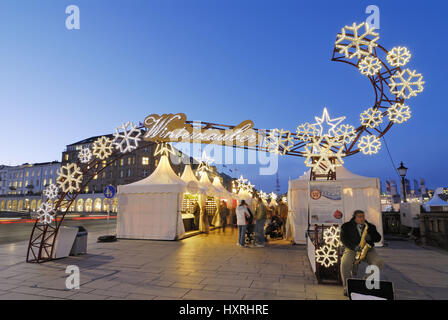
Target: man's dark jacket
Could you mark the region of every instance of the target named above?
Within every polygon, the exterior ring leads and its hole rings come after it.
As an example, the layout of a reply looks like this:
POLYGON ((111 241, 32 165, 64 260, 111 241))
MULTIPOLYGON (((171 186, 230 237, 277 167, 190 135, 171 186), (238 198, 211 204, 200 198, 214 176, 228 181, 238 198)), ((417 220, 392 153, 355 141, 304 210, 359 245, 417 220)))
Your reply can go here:
MULTIPOLYGON (((359 234, 355 220, 353 218, 348 222, 344 223, 341 228, 341 232, 340 237, 344 247, 348 248, 354 251, 359 244, 361 240, 361 236, 359 234)), ((379 242, 381 240, 381 236, 374 225, 366 221, 368 225, 368 230, 367 232, 370 238, 367 242, 369 245, 373 247, 375 242, 379 242)))

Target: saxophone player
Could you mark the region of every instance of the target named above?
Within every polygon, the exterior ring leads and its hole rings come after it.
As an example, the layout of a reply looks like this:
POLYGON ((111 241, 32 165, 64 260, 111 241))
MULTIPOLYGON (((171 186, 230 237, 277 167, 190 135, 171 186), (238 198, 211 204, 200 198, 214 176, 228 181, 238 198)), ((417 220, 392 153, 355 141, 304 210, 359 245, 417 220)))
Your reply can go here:
POLYGON ((381 270, 383 266, 383 262, 377 253, 374 248, 374 243, 381 241, 381 236, 377 231, 376 227, 365 219, 365 213, 360 210, 355 210, 352 219, 342 225, 340 237, 343 245, 345 247, 341 261, 341 275, 344 288, 344 295, 347 296, 347 279, 350 278, 353 270, 362 261, 364 261, 370 265, 375 265, 381 270))

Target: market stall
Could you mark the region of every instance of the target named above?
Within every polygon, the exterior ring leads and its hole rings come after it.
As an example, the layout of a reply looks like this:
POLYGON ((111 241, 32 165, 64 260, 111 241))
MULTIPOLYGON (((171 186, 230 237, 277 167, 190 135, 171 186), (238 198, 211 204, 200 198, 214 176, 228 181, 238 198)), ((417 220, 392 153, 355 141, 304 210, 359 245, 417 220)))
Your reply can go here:
MULTIPOLYGON (((306 234, 310 226, 317 224, 341 224, 350 220, 354 211, 358 209, 363 210, 366 214, 366 219, 370 222, 376 225, 378 231, 383 236, 380 196, 380 183, 378 178, 370 178, 357 175, 350 172, 342 166, 336 169, 336 180, 328 181, 310 181, 310 170, 298 179, 289 181, 288 198, 287 200, 289 208, 288 217, 290 234, 294 242, 298 244, 305 244, 306 240, 306 234), (324 190, 323 194, 327 193, 327 197, 321 196, 316 191, 316 195, 310 194, 315 184, 319 184, 316 189, 320 188, 324 190), (318 204, 314 205, 313 197, 317 198, 319 195, 318 204), (338 188, 340 191, 340 198, 335 198, 338 188)), ((382 246, 384 241, 382 241, 376 245, 382 246)))
POLYGON ((159 164, 153 173, 145 179, 126 185, 122 185, 118 186, 118 201, 119 211, 117 219, 117 238, 134 239, 144 239, 171 240, 180 239, 185 232, 181 213, 182 197, 187 188, 187 183, 177 176, 172 169, 167 156, 162 154, 159 164))
POLYGON ((424 204, 424 207, 427 212, 432 212, 430 211, 437 212, 448 211, 448 202, 447 202, 440 198, 439 194, 443 194, 443 188, 437 188, 433 196, 429 201, 424 204))
POLYGON ((217 215, 216 213, 212 222, 212 225, 219 227, 221 226, 221 220, 219 206, 220 208, 220 202, 223 201, 225 202, 228 209, 232 209, 233 205, 232 201, 232 194, 226 190, 226 189, 222 184, 220 178, 216 176, 213 180, 213 185, 216 189, 218 193, 215 197, 215 201, 217 209, 217 215))
POLYGON ((200 195, 206 194, 207 189, 203 186, 202 186, 196 177, 190 165, 186 165, 182 174, 181 179, 187 184, 186 191, 183 195, 182 206, 182 217, 184 225, 186 231, 199 230, 200 207, 199 202, 200 195))
POLYGON ((215 198, 219 196, 219 191, 214 187, 208 176, 207 171, 199 171, 200 177, 199 181, 200 185, 205 191, 204 194, 199 195, 199 202, 201 209, 201 216, 199 226, 200 231, 204 232, 208 232, 211 223, 218 209, 216 206, 216 202, 215 198))

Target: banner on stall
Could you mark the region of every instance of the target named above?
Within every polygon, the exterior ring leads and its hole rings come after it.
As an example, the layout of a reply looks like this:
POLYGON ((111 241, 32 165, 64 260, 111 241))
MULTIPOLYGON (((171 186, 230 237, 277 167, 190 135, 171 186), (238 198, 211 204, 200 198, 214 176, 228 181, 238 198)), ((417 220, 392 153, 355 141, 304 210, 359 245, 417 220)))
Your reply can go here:
POLYGON ((344 221, 343 216, 343 200, 342 183, 331 181, 310 181, 308 197, 309 209, 309 213, 310 224, 340 224, 344 221))

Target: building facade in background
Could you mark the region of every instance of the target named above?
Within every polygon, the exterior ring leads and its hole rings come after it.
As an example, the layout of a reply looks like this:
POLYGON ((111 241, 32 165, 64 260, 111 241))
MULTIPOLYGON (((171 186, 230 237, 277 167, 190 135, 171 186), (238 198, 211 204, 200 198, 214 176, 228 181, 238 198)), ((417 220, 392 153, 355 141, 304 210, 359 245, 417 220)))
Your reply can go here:
MULTIPOLYGON (((57 161, 45 163, 25 164, 18 166, 0 166, 0 211, 27 212, 36 210, 42 202, 42 192, 48 184, 56 183, 58 171, 62 165, 77 162, 79 151, 83 148, 92 148, 93 142, 102 136, 95 136, 67 145, 62 154, 62 162, 57 161)), ((74 203, 68 208, 68 212, 81 213, 117 212, 118 208, 116 199, 110 203, 105 199, 103 192, 106 186, 111 185, 115 187, 139 181, 151 175, 157 166, 160 156, 154 156, 157 144, 153 142, 141 141, 139 148, 126 154, 106 168, 107 161, 103 161, 104 170, 90 181, 80 193, 74 203)), ((175 173, 181 175, 186 164, 191 164, 193 170, 197 169, 199 161, 174 148, 175 155, 170 157, 170 162, 175 173)), ((214 177, 219 176, 224 187, 230 190, 232 178, 224 173, 219 174, 216 167, 212 166, 209 175, 212 182, 214 177)), ((113 139, 112 135, 105 136, 113 139)))
POLYGON ((25 164, 17 166, 4 166, 0 167, 0 195, 17 195, 36 194, 40 194, 46 186, 56 182, 57 173, 61 165, 61 163, 57 161, 40 163, 30 164, 25 164))
MULTIPOLYGON (((133 151, 126 154, 105 169, 89 183, 81 193, 102 193, 106 186, 111 185, 115 187, 135 182, 143 179, 150 175, 156 168, 160 157, 154 155, 156 147, 156 143, 152 142, 141 141, 139 149, 133 151)), ((91 148, 94 141, 102 136, 94 136, 66 146, 66 148, 62 153, 62 164, 64 164, 78 161, 78 153, 83 148, 91 148)), ((172 167, 176 174, 181 175, 186 164, 191 163, 193 169, 197 168, 199 163, 191 157, 175 149, 176 156, 171 157, 171 161, 172 167)), ((103 160, 103 166, 106 166, 107 160, 103 160)), ((105 136, 113 139, 113 135, 105 136)))

